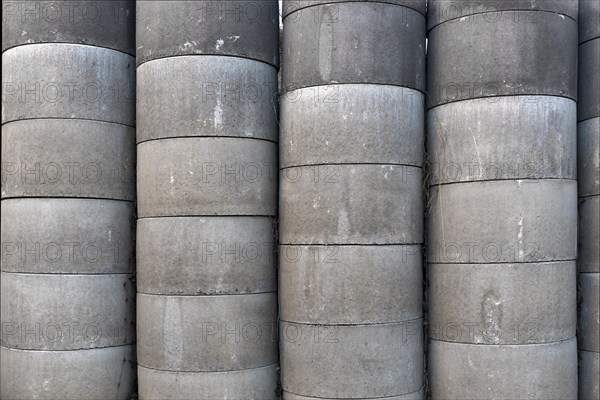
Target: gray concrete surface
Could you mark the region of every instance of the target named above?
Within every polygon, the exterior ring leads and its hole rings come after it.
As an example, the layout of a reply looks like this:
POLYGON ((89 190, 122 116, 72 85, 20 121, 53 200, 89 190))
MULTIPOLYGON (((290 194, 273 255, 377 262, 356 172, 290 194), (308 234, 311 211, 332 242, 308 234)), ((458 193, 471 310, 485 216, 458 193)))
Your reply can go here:
MULTIPOLYGON (((389 400, 425 400, 425 391, 423 388, 422 390, 404 395, 387 397, 384 399, 389 400)), ((315 397, 309 397, 297 395, 293 394, 289 392, 283 391, 283 400, 308 400, 315 399, 315 397)), ((317 398, 324 400, 335 400, 333 399, 317 398)), ((369 400, 368 398, 364 400, 369 400)))
POLYGON ((132 238, 132 225, 134 214, 134 206, 129 202, 88 199, 24 198, 2 200, 1 219, 6 222, 1 225, 2 253, 2 271, 40 274, 114 274, 131 273, 135 270, 132 238))
POLYGON ((128 400, 132 391, 135 374, 135 346, 119 346, 106 348, 70 351, 34 351, 18 350, 0 347, 0 362, 1 366, 0 395, 3 399, 29 400, 33 398, 43 400, 54 400, 58 398, 68 400, 84 400, 107 399, 128 400))
POLYGON ((200 138, 194 137, 145 142, 138 145, 138 216, 143 217, 210 215, 275 215, 277 207, 277 160, 276 153, 277 145, 268 141, 237 138, 200 138))
POLYGON ((2 52, 13 47, 38 43, 68 43, 109 48, 135 55, 135 5, 133 1, 127 0, 110 1, 80 0, 68 2, 64 1, 47 1, 17 0, 17 1, 2 1, 3 20, 2 29, 2 52))
POLYGON ((544 12, 532 14, 522 11, 505 11, 501 12, 480 14, 452 20, 437 26, 429 32, 427 84, 429 108, 449 102, 482 97, 492 97, 500 95, 550 95, 577 99, 577 21, 560 14, 544 12))
POLYGON ((344 326, 329 326, 298 324, 282 321, 280 327, 280 348, 282 355, 282 386, 285 391, 308 397, 331 398, 361 398, 388 397, 411 393, 419 390, 423 386, 422 372, 423 368, 422 347, 422 320, 415 320, 398 323, 388 324, 344 326))
POLYGON ((579 46, 579 85, 578 120, 582 121, 591 118, 600 117, 600 68, 600 36, 584 43, 579 46))
POLYGON ((279 284, 281 292, 287 294, 279 299, 281 320, 310 324, 334 324, 338 325, 398 322, 420 318, 422 314, 422 266, 420 245, 404 246, 300 246, 282 245, 279 252, 279 284))
POLYGON ((279 61, 278 35, 279 21, 278 1, 274 0, 233 1, 137 1, 137 61, 138 65, 154 59, 184 55, 225 55, 257 60, 277 66, 279 61))
POLYGON ((579 255, 578 260, 580 272, 600 272, 600 195, 585 197, 580 199, 579 214, 579 255))
POLYGON ((141 399, 156 400, 162 400, 166 398, 181 399, 197 399, 198 393, 202 393, 203 398, 214 399, 220 398, 233 399, 272 399, 277 398, 278 388, 278 364, 268 366, 236 371, 218 372, 178 372, 154 370, 138 366, 138 378, 140 389, 139 395, 141 399))
POLYGON ((579 366, 578 397, 581 400, 597 400, 600 396, 600 386, 597 379, 600 374, 600 353, 581 350, 579 352, 579 366))
POLYGON ((599 310, 600 306, 600 286, 598 273, 579 273, 580 298, 581 297, 579 320, 579 337, 580 343, 579 348, 583 350, 596 352, 600 352, 600 337, 599 333, 600 329, 599 322, 600 314, 599 310))
POLYGON ((160 296, 138 293, 137 304, 138 357, 140 366, 167 371, 206 372, 230 371, 264 367, 277 363, 277 297, 275 293, 209 296, 160 296))
POLYGON ((134 201, 135 196, 135 129, 121 124, 82 120, 43 120, 37 119, 16 121, 5 124, 2 128, 2 198, 21 197, 57 197, 100 198, 134 201))
POLYGON ((462 183, 432 186, 430 192, 430 207, 428 219, 428 250, 429 263, 502 263, 575 260, 577 256, 577 182, 570 180, 506 180, 462 183))
MULTIPOLYGON (((176 137, 209 136, 222 136, 264 139, 277 142, 277 99, 275 94, 277 87, 277 71, 274 67, 248 59, 234 57, 228 58, 208 56, 203 57, 185 56, 165 58, 147 63, 138 68, 138 121, 138 143, 148 140, 176 137)), ((142 7, 147 7, 154 2, 142 2, 142 7)))
POLYGON ((428 143, 430 166, 430 184, 507 179, 577 179, 577 165, 576 101, 560 97, 540 96, 507 96, 503 97, 473 99, 441 105, 428 111, 428 143))
POLYGON ((133 126, 135 122, 135 61, 133 57, 117 51, 104 48, 81 45, 48 43, 21 46, 10 49, 2 54, 2 76, 3 88, 2 123, 24 119, 49 118, 76 119, 87 119, 118 123, 133 126))
POLYGON ((425 87, 424 65, 425 61, 425 19, 423 15, 412 9, 387 3, 371 2, 342 2, 331 5, 319 5, 311 8, 311 12, 298 13, 293 20, 289 17, 284 20, 283 51, 284 62, 282 66, 283 92, 318 85, 341 83, 371 83, 401 85, 423 91, 425 87))
POLYGON ((594 38, 600 37, 600 20, 597 15, 600 15, 600 3, 596 0, 579 0, 579 43, 582 43, 594 38))
POLYGON ((388 85, 345 84, 303 88, 286 93, 281 100, 281 167, 286 167, 302 165, 351 163, 400 164, 421 167, 423 158, 423 111, 424 94, 412 89, 388 85))
POLYGON ((452 343, 431 340, 429 348, 429 381, 432 399, 495 399, 499 398, 522 399, 577 399, 577 371, 576 338, 569 340, 545 344, 519 345, 481 345, 452 343))
POLYGON ((429 337, 441 341, 487 345, 504 344, 512 344, 516 345, 552 342, 569 339, 575 336, 577 308, 576 289, 576 261, 562 261, 564 262, 497 264, 429 264, 428 273, 428 297, 429 337))
POLYGON ((285 244, 413 244, 422 242, 422 219, 416 216, 422 215, 421 186, 421 168, 392 165, 362 165, 335 165, 296 167, 281 170, 280 178, 280 243, 285 244))
POLYGON ((135 306, 135 290, 132 275, 126 274, 100 275, 28 274, 2 272, 1 287, 2 336, 0 345, 13 349, 36 350, 76 350, 133 344, 135 338, 135 322, 133 318, 135 306))
POLYGON ((219 217, 142 218, 137 223, 137 285, 139 293, 175 295, 199 295, 240 294, 272 292, 277 291, 277 271, 274 265, 276 257, 276 239, 274 235, 274 219, 267 217, 219 217))
POLYGON ((578 189, 580 197, 595 195, 600 195, 600 117, 586 120, 578 124, 577 135, 578 145, 577 147, 578 155, 577 159, 578 163, 578 189))
MULTIPOLYGON (((311 7, 316 6, 327 5, 334 13, 339 4, 334 4, 344 2, 344 0, 283 0, 282 17, 287 18, 292 13, 305 13, 314 15, 319 12, 311 7)), ((365 0, 365 2, 376 2, 394 4, 394 5, 403 6, 419 11, 421 14, 425 15, 427 0, 365 0)), ((290 17, 290 21, 292 22, 300 16, 295 15, 290 17)))
MULTIPOLYGON (((522 16, 521 21, 528 23, 535 23, 536 19, 539 15, 539 11, 565 15, 574 20, 578 19, 578 4, 577 0, 508 0, 492 1, 470 0, 428 0, 428 29, 431 29, 440 24, 447 21, 464 17, 472 18, 475 14, 481 14, 499 12, 499 13, 518 10, 525 12, 522 16)), ((483 16, 490 22, 497 21, 499 17, 496 15, 483 16)))

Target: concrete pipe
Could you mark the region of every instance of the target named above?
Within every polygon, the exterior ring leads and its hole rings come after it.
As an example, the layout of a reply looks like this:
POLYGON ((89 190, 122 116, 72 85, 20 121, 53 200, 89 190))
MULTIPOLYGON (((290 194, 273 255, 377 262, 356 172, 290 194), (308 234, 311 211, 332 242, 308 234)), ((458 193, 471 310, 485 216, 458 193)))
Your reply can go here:
POLYGON ((3 1, 2 56, 3 105, 2 110, 2 264, 1 295, 2 317, 0 397, 20 399, 127 399, 134 390, 135 372, 134 282, 133 229, 135 190, 135 114, 134 5, 132 1, 99 2, 82 0, 71 2, 3 1))

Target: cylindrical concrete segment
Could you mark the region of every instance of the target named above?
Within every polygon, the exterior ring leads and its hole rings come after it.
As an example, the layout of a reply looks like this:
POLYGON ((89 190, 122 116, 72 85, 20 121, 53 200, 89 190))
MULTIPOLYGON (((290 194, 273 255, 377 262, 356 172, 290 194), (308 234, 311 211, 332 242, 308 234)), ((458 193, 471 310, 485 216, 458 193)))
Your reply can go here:
POLYGON ((284 399, 423 399, 423 367, 422 178, 424 127, 424 99, 425 1, 399 0, 349 2, 336 0, 298 1, 283 1, 284 26, 282 78, 284 94, 281 99, 280 216, 280 247, 279 254, 281 379, 284 399))
MULTIPOLYGON (((385 400, 423 400, 426 398, 425 393, 425 389, 420 390, 420 391, 404 395, 387 397, 386 396, 385 400)), ((283 391, 283 400, 311 400, 315 397, 310 397, 302 396, 283 391)), ((321 398, 321 400, 336 400, 334 399, 321 398)), ((369 400, 368 398, 364 400, 369 400)))
MULTIPOLYGON (((428 286, 429 386, 432 399, 464 398, 573 399, 577 397, 576 317, 577 301, 577 102, 577 1, 523 0, 488 2, 465 0, 430 0, 428 6, 428 153, 430 162, 428 212, 428 286)), ((593 172, 588 172, 587 181, 593 181, 593 172)))
POLYGON ((134 45, 135 13, 133 1, 103 2, 83 0, 69 2, 3 1, 2 56, 3 103, 2 108, 2 252, 0 397, 20 399, 128 399, 134 389, 135 373, 135 292, 133 242, 135 187, 135 70, 134 45))
POLYGON ((579 340, 579 399, 600 400, 600 384, 598 380, 599 368, 599 340, 600 332, 599 313, 600 239, 600 0, 579 0, 579 60, 578 89, 579 93, 578 108, 578 151, 579 197, 579 316, 578 336, 579 340))
POLYGON ((43 400, 64 399, 69 400, 92 399, 129 399, 132 388, 131 382, 135 379, 135 346, 131 345, 83 350, 57 351, 37 351, 10 349, 5 347, 0 347, 0 357, 3 367, 0 389, 0 396, 4 399, 10 399, 29 400, 33 398, 43 400))
POLYGON ((278 396, 277 285, 275 243, 277 204, 277 133, 278 2, 273 0, 204 2, 192 1, 137 2, 137 72, 138 228, 137 232, 138 274, 137 316, 138 326, 139 394, 141 399, 185 398, 194 399, 260 398, 273 400, 278 396))

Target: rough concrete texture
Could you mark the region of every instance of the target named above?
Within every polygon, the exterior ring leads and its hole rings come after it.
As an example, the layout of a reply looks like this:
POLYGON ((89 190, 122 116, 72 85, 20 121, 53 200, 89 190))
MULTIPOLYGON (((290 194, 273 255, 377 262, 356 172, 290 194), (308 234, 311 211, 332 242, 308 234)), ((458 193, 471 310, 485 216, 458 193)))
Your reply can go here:
POLYGON ((281 321, 280 332, 280 348, 282 356, 282 386, 285 391, 307 397, 357 399, 398 396, 415 392, 422 388, 423 355, 422 319, 398 323, 349 326, 328 326, 297 324, 281 321))
POLYGON ((428 295, 429 337, 440 341, 480 344, 522 344, 543 343, 569 339, 575 336, 577 306, 576 291, 576 261, 563 262, 504 264, 483 265, 479 264, 430 264, 428 271, 428 295))
POLYGON ((310 324, 366 324, 407 321, 420 318, 422 314, 422 254, 420 245, 404 246, 334 246, 281 246, 279 253, 280 264, 279 283, 281 292, 286 294, 279 299, 281 320, 310 324))
POLYGON ((538 96, 508 96, 491 98, 468 100, 441 105, 428 112, 428 140, 430 163, 430 184, 507 179, 531 179, 550 178, 577 179, 576 159, 577 143, 576 120, 576 102, 562 97, 538 96))
POLYGON ((135 346, 119 346, 106 348, 70 351, 31 351, 17 350, 0 347, 0 360, 1 365, 0 396, 4 399, 13 399, 28 400, 33 399, 48 400, 63 399, 67 400, 100 399, 108 399, 127 400, 132 392, 135 373, 135 346))
POLYGON ((271 292, 277 291, 277 272, 274 266, 275 254, 274 220, 268 217, 183 217, 179 218, 143 218, 138 221, 137 230, 137 286, 139 292, 151 294, 186 295, 236 294, 271 292))
POLYGON ((34 1, 30 0, 22 1, 2 1, 3 20, 2 29, 2 51, 17 46, 38 43, 70 43, 104 47, 135 55, 135 0, 102 1, 92 0, 62 1, 34 1))
POLYGON ((503 95, 555 95, 577 100, 577 21, 558 13, 519 11, 504 11, 493 13, 479 14, 452 20, 437 26, 429 32, 427 86, 429 95, 428 106, 432 107, 454 101, 503 95))
POLYGON ((578 259, 580 272, 600 272, 600 196, 585 197, 580 199, 579 212, 579 255, 578 259))
POLYGON ((579 46, 579 81, 578 120, 581 121, 591 118, 600 117, 600 38, 596 38, 584 43, 579 46))
POLYGON ((521 345, 480 345, 451 343, 432 340, 429 347, 429 382, 432 399, 541 399, 577 399, 577 371, 576 338, 569 340, 545 344, 521 345))
POLYGON ((281 167, 335 163, 356 163, 399 164, 421 166, 423 157, 423 139, 424 95, 416 90, 401 87, 385 85, 343 84, 304 88, 287 93, 281 99, 281 167))
POLYGON ((14 349, 41 350, 73 350, 133 344, 135 332, 133 316, 134 312, 135 290, 131 274, 99 275, 58 275, 7 273, 3 272, 1 282, 1 300, 2 330, 1 345, 14 349))
POLYGON ((184 55, 221 55, 242 57, 261 61, 277 66, 279 55, 278 41, 279 15, 277 0, 269 0, 227 1, 137 1, 137 61, 138 65, 154 59, 184 55))
POLYGON ((88 199, 68 199, 37 198, 33 199, 15 199, 3 200, 1 209, 2 271, 38 274, 54 273, 59 274, 121 274, 134 272, 134 263, 132 239, 132 226, 134 214, 133 205, 129 202, 88 199))
POLYGON ((506 180, 462 183, 432 186, 430 192, 430 207, 428 219, 428 258, 431 263, 503 263, 576 260, 577 254, 577 182, 572 180, 506 180))
POLYGON ((2 81, 3 87, 2 124, 15 120, 43 118, 85 119, 118 123, 133 126, 135 121, 135 59, 129 55, 110 49, 82 45, 62 44, 35 44, 12 48, 2 54, 2 81))
POLYGON ((201 392, 202 398, 211 399, 223 398, 228 399, 276 399, 278 392, 278 364, 238 371, 216 372, 209 373, 199 372, 177 372, 154 370, 138 366, 139 395, 141 399, 156 400, 163 400, 167 398, 178 399, 196 399, 201 392))
POLYGON ((275 215, 277 206, 277 144, 268 141, 237 138, 200 138, 194 137, 144 142, 138 145, 138 216, 143 217, 210 215, 257 215, 270 216, 275 215))
POLYGON ((581 350, 579 352, 579 379, 578 398, 581 400, 597 400, 600 396, 600 385, 597 377, 600 375, 600 354, 597 352, 592 352, 581 350))
POLYGON ((55 197, 102 198, 133 201, 135 197, 135 129, 124 125, 95 121, 73 120, 27 120, 11 122, 2 126, 2 198, 19 197, 55 197))
POLYGON ((203 296, 158 296, 138 293, 137 303, 138 359, 140 365, 147 368, 172 371, 205 372, 228 371, 264 367, 277 363, 277 293, 269 293, 237 295, 203 296))
MULTIPOLYGON (((138 67, 137 108, 138 143, 148 140, 173 137, 208 136, 247 137, 277 141, 277 108, 276 104, 277 70, 273 67, 266 64, 240 58, 206 57, 185 56, 160 59, 138 67)), ((149 1, 143 4, 154 4, 149 1)))
MULTIPOLYGON (((385 397, 385 400, 425 400, 425 389, 420 390, 420 391, 403 395, 397 396, 385 397)), ((317 399, 314 397, 309 397, 293 394, 289 392, 283 391, 283 400, 310 400, 317 399)), ((318 398, 324 400, 336 400, 332 399, 318 398)), ((381 399, 380 397, 375 399, 381 399)), ((369 398, 364 400, 370 400, 369 398)))
POLYGON ((581 297, 579 320, 579 335, 580 343, 579 348, 583 350, 598 352, 600 351, 599 345, 600 337, 599 333, 600 329, 599 322, 600 287, 599 278, 600 274, 596 273, 580 273, 579 277, 580 299, 581 297))
POLYGON ((283 92, 311 86, 341 83, 372 83, 404 86, 424 91, 425 85, 425 19, 423 15, 412 9, 387 3, 365 2, 344 2, 311 7, 309 12, 295 13, 293 20, 290 16, 284 20, 283 49, 283 56, 286 61, 282 64, 283 92))
POLYGON ((600 14, 600 2, 597 0, 579 0, 579 43, 583 43, 594 38, 600 37, 600 20, 598 17, 600 14))
MULTIPOLYGON (((316 6, 327 5, 335 11, 337 6, 335 3, 340 3, 346 0, 283 0, 283 8, 282 13, 284 18, 289 18, 292 22, 299 17, 298 15, 290 16, 288 15, 292 13, 303 13, 315 15, 318 15, 319 9, 312 9, 311 7, 316 6)), ((374 1, 373 2, 387 3, 410 8, 415 10, 425 15, 427 0, 363 0, 366 2, 374 1)))
POLYGON ((578 170, 578 188, 580 197, 600 194, 600 118, 592 118, 579 123, 577 132, 578 170))
MULTIPOLYGON (((501 0, 497 1, 473 0, 428 0, 427 26, 429 30, 441 23, 466 16, 470 19, 473 15, 497 12, 505 12, 519 10, 526 12, 522 18, 523 22, 535 23, 536 19, 539 15, 538 11, 545 11, 551 13, 561 14, 575 20, 578 18, 578 0, 501 0)), ((491 24, 500 18, 496 15, 489 15, 485 17, 491 24)))
POLYGON ((393 165, 317 165, 284 169, 280 172, 280 243, 285 244, 413 244, 422 242, 422 212, 421 189, 421 168, 393 165))

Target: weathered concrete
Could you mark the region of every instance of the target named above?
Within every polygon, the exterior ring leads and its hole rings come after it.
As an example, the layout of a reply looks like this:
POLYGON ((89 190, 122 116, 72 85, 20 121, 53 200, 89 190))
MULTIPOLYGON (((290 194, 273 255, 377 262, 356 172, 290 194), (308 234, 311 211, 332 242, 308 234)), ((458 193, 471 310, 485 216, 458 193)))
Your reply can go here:
POLYGON ((430 31, 428 46, 428 70, 427 74, 428 106, 432 107, 453 101, 502 95, 551 95, 577 99, 577 21, 559 14, 544 12, 535 13, 533 20, 528 20, 530 13, 526 11, 503 11, 503 12, 479 14, 465 18, 455 19, 439 25, 430 31))
POLYGON ((576 338, 564 341, 545 344, 521 345, 480 345, 451 343, 432 340, 429 347, 429 385, 433 399, 495 399, 499 398, 512 399, 577 399, 577 371, 576 338))
POLYGON ((17 1, 2 1, 3 20, 2 29, 2 51, 17 46, 38 43, 70 43, 104 47, 135 55, 135 2, 131 0, 105 1, 86 0, 68 1, 17 1))
POLYGON ((582 43, 594 38, 600 37, 600 20, 598 17, 600 14, 600 3, 596 0, 579 0, 579 43, 582 43))
MULTIPOLYGON (((425 389, 420 390, 420 391, 404 395, 387 397, 386 396, 385 400, 425 400, 425 389)), ((316 398, 314 397, 308 397, 297 395, 284 391, 283 392, 283 400, 311 400, 316 398)), ((318 398, 324 400, 336 400, 332 399, 318 398)), ((364 400, 369 400, 368 398, 364 400)))
POLYGON ((139 217, 209 215, 275 215, 277 203, 276 183, 277 179, 277 144, 268 141, 236 138, 178 138, 166 140, 144 142, 138 145, 138 213, 139 217))
POLYGON ((237 370, 268 366, 277 363, 277 297, 275 293, 209 296, 160 296, 138 293, 137 303, 138 355, 139 364, 143 367, 171 371, 197 371, 209 372, 237 370))
POLYGON ((596 273, 580 273, 579 278, 580 296, 581 300, 579 312, 579 334, 580 344, 579 348, 583 350, 598 352, 600 351, 600 329, 599 322, 600 314, 599 310, 600 306, 600 285, 599 278, 600 274, 596 273))
POLYGON ((535 23, 540 14, 539 11, 545 11, 551 13, 561 14, 577 20, 578 16, 578 0, 502 0, 496 1, 474 0, 428 0, 427 21, 428 29, 431 29, 440 24, 447 21, 467 16, 469 18, 477 14, 489 14, 483 16, 488 22, 493 23, 500 19, 500 13, 518 10, 525 11, 520 20, 524 23, 535 23))
POLYGON ((134 310, 135 290, 131 275, 126 274, 104 275, 56 275, 9 273, 2 272, 1 287, 1 300, 2 330, 1 345, 14 349, 41 350, 73 350, 133 344, 135 331, 133 318, 134 310))
POLYGON ((577 142, 576 121, 576 102, 562 97, 536 96, 508 96, 502 97, 469 100, 441 105, 428 112, 428 141, 431 173, 429 183, 433 185, 443 183, 507 179, 533 179, 548 178, 577 179, 576 159, 577 142))
POLYGON ((578 398, 581 400, 597 400, 600 396, 600 385, 597 377, 600 375, 600 356, 598 352, 591 352, 580 350, 579 353, 579 379, 578 398))
MULTIPOLYGON (((278 136, 276 96, 277 86, 277 70, 269 65, 241 58, 205 57, 186 56, 161 59, 144 64, 138 68, 138 121, 138 143, 148 140, 173 137, 210 136, 248 137, 270 140, 276 142, 278 136)), ((154 7, 160 2, 141 2, 141 7, 154 7)), ((172 8, 172 2, 165 3, 172 8)))
POLYGON ((422 254, 419 245, 401 246, 289 246, 280 246, 279 256, 280 262, 280 291, 285 294, 279 300, 281 320, 310 324, 364 324, 398 322, 420 318, 422 314, 422 254))
POLYGON ((600 272, 600 196, 591 196, 580 199, 579 214, 579 255, 578 260, 580 272, 600 272))
POLYGON ((142 293, 176 295, 239 294, 273 292, 277 290, 277 272, 274 266, 275 254, 274 222, 272 218, 264 217, 183 217, 179 218, 143 218, 138 221, 137 230, 137 290, 142 293))
MULTIPOLYGON (((302 13, 311 14, 318 17, 319 9, 315 9, 309 8, 315 6, 328 5, 335 15, 337 5, 335 3, 343 2, 346 0, 283 0, 283 17, 286 18, 292 13, 302 13)), ((364 0, 366 3, 371 1, 376 2, 387 3, 410 8, 415 10, 424 15, 425 15, 427 0, 364 0)), ((295 15, 290 17, 289 19, 292 23, 299 16, 295 15)))
POLYGON ((83 120, 26 120, 8 123, 2 127, 2 198, 19 197, 55 197, 102 198, 133 201, 135 197, 135 129, 125 125, 83 120))
POLYGON ((350 163, 399 164, 421 166, 423 157, 423 139, 424 95, 414 89, 385 85, 344 84, 304 88, 287 93, 281 99, 281 167, 335 163, 350 163))
POLYGON ((389 165, 318 165, 283 169, 280 174, 280 243, 285 244, 407 244, 420 243, 422 239, 422 222, 421 179, 421 168, 389 165))
POLYGON ((181 399, 193 399, 198 398, 198 394, 202 392, 202 398, 213 399, 219 398, 234 399, 277 399, 278 385, 278 364, 268 366, 237 371, 217 372, 206 373, 202 372, 177 372, 153 370, 138 366, 139 395, 141 399, 156 400, 162 400, 166 398, 181 399))
POLYGON ((600 116, 600 38, 596 38, 584 43, 579 46, 579 71, 578 79, 579 84, 578 119, 580 121, 600 116))
POLYGON ((283 55, 286 61, 282 64, 283 91, 318 85, 341 83, 374 83, 404 86, 424 91, 425 76, 424 72, 425 60, 425 19, 423 15, 412 9, 391 4, 374 2, 344 2, 330 5, 320 5, 310 8, 310 12, 295 13, 295 18, 288 17, 284 20, 283 55))
POLYGON ((575 336, 577 306, 576 291, 576 261, 563 262, 504 264, 483 265, 479 264, 429 264, 428 275, 428 296, 429 338, 443 341, 479 344, 522 344, 543 343, 569 339, 575 336))
POLYGON ((428 258, 431 263, 503 263, 576 260, 577 254, 577 182, 570 180, 505 180, 431 186, 428 234, 428 258))
POLYGON ((282 355, 282 386, 285 391, 308 397, 331 398, 357 398, 389 397, 412 393, 420 390, 423 384, 422 379, 423 363, 422 320, 414 320, 400 323, 350 326, 329 326, 297 324, 282 321, 280 328, 280 347, 282 355))
POLYGON ((278 35, 279 19, 278 2, 274 0, 226 1, 172 1, 167 2, 151 1, 137 1, 137 35, 138 65, 154 59, 184 55, 225 55, 242 57, 261 61, 277 66, 279 60, 278 35))
POLYGON ((2 265, 2 271, 30 273, 101 274, 117 274, 134 272, 134 263, 132 239, 133 205, 129 202, 88 199, 16 199, 2 200, 1 215, 2 265))
POLYGON ((103 48, 82 45, 62 44, 36 44, 12 48, 2 54, 2 83, 3 87, 2 124, 12 121, 23 119, 47 118, 86 119, 119 123, 131 126, 135 124, 135 61, 133 57, 117 51, 103 48))
POLYGON ((579 123, 577 131, 578 149, 578 188, 580 197, 600 194, 600 118, 592 118, 579 123))
POLYGON ((0 395, 3 399, 15 399, 28 400, 32 399, 49 400, 61 399, 72 400, 85 400, 108 399, 127 400, 132 392, 135 373, 135 346, 120 346, 107 348, 71 351, 31 351, 17 350, 0 347, 0 362, 1 366, 0 395))

